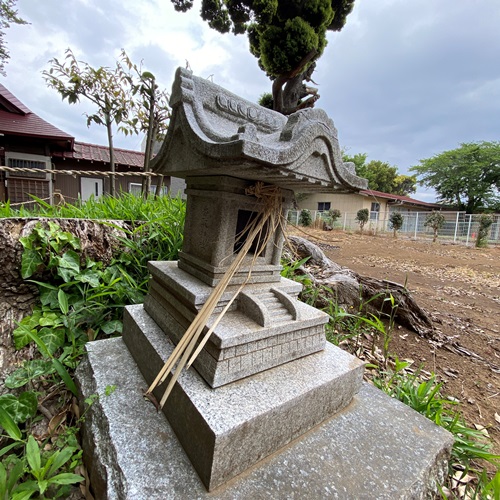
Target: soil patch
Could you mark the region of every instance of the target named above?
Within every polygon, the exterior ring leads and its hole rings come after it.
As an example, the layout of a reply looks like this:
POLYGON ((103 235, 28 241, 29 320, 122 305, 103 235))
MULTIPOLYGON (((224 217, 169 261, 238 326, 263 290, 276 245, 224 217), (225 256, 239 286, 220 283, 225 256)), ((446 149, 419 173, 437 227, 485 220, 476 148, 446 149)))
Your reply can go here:
POLYGON ((425 370, 436 373, 444 384, 443 394, 461 402, 461 410, 470 426, 476 424, 486 427, 494 443, 495 452, 500 454, 500 247, 481 249, 466 246, 417 241, 400 237, 364 235, 305 229, 307 234, 295 233, 310 239, 321 247, 327 256, 335 262, 363 275, 406 284, 415 299, 431 316, 440 341, 429 341, 402 327, 398 328, 391 341, 390 352, 395 354, 401 359, 412 359, 416 367, 422 365, 425 370))

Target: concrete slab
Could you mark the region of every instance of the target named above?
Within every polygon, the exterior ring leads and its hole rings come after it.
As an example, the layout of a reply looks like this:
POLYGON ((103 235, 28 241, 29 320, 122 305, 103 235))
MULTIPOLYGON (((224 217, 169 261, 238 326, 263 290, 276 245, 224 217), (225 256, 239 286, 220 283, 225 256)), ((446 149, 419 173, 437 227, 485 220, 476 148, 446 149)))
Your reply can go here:
POLYGON ((366 383, 349 406, 330 419, 221 487, 208 494, 164 415, 142 396, 146 384, 122 339, 116 338, 88 344, 88 357, 78 369, 77 376, 83 399, 95 393, 102 396, 87 412, 84 427, 84 452, 96 498, 146 500, 195 499, 310 499, 339 498, 344 500, 381 499, 413 499, 428 498, 435 489, 435 480, 442 480, 453 439, 450 434, 401 403, 397 402, 366 383), (109 396, 104 396, 105 388, 114 384, 117 389, 109 396))

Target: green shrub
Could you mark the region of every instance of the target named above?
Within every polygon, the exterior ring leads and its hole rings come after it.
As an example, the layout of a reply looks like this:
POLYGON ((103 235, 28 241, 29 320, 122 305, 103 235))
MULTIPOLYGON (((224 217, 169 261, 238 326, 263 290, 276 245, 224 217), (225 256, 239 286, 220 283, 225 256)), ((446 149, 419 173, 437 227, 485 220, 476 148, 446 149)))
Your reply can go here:
POLYGON ((363 229, 366 223, 368 222, 369 218, 369 210, 366 208, 358 210, 355 220, 358 222, 360 228, 360 232, 363 232, 363 229))
POLYGON ((303 226, 307 227, 311 226, 312 222, 312 217, 310 211, 306 209, 302 209, 299 215, 299 224, 303 226))
POLYGON ((404 222, 404 218, 400 212, 392 212, 389 218, 390 227, 393 229, 393 235, 395 239, 397 236, 397 231, 399 231, 402 227, 404 222))
POLYGON ((493 219, 491 216, 482 214, 480 217, 479 222, 479 227, 476 240, 475 246, 478 248, 483 248, 487 246, 488 240, 489 230, 493 223, 493 219))
POLYGON ((328 213, 328 216, 332 225, 334 225, 337 220, 341 217, 341 213, 339 209, 330 209, 328 213))
POLYGON ((424 227, 428 227, 432 228, 433 232, 433 244, 437 241, 438 236, 438 232, 444 225, 446 220, 444 216, 439 212, 433 211, 427 215, 424 223, 424 227))

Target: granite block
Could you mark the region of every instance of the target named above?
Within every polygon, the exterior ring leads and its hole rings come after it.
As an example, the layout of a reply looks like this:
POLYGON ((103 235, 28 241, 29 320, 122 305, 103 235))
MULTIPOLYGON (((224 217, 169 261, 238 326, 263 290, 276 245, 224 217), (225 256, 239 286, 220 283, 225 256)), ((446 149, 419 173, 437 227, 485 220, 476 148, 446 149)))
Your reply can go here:
POLYGON ((222 486, 208 493, 164 415, 142 396, 146 383, 121 338, 116 338, 87 344, 88 357, 83 360, 77 372, 81 401, 95 393, 101 396, 87 411, 83 427, 84 459, 90 475, 95 498, 114 500, 173 500, 322 499, 327 498, 347 500, 404 500, 433 498, 437 493, 437 484, 442 483, 453 442, 452 435, 404 405, 365 383, 349 406, 222 486), (116 385, 116 390, 109 396, 104 396, 107 385, 116 385))
MULTIPOLYGON (((224 483, 265 457, 276 451, 348 405, 362 382, 363 364, 354 357, 329 344, 324 351, 279 366, 217 389, 210 389, 194 370, 183 373, 179 379, 164 410, 181 443, 205 485, 210 490, 224 483)), ((123 338, 148 384, 152 381, 173 349, 172 344, 141 306, 127 306, 123 338)), ((161 388, 156 395, 161 398, 161 388)), ((240 362, 239 358, 234 358, 236 363, 240 362)))

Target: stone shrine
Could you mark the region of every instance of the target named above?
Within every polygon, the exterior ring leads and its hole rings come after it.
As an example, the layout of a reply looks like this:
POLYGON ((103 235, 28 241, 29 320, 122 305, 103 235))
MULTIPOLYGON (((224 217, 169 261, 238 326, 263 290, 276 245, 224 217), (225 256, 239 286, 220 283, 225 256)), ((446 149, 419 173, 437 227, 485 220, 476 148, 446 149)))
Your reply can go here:
MULTIPOLYGON (((178 262, 150 262, 150 288, 144 304, 125 308, 123 339, 116 339, 111 350, 120 359, 131 355, 145 380, 142 390, 153 381, 163 364, 224 275, 248 235, 247 224, 260 216, 263 201, 248 190, 258 182, 278 187, 284 214, 295 192, 338 192, 366 189, 366 181, 355 176, 353 165, 342 162, 335 126, 323 111, 314 109, 301 110, 288 117, 246 101, 207 80, 194 76, 188 70, 178 69, 171 97, 172 117, 165 141, 152 167, 161 174, 183 178, 186 182, 187 199, 184 244, 178 262), (130 354, 123 351, 123 341, 130 354)), ((280 260, 284 236, 280 225, 268 240, 264 251, 256 257, 256 242, 227 287, 205 327, 214 331, 190 370, 180 377, 162 411, 203 484, 209 491, 236 488, 253 495, 241 473, 262 468, 266 457, 283 456, 287 446, 298 446, 311 435, 326 436, 340 415, 370 407, 368 402, 350 411, 353 399, 362 388, 363 362, 325 341, 324 326, 329 316, 297 300, 301 285, 280 276, 280 260), (215 316, 229 304, 228 310, 218 323, 215 316)), ((86 426, 92 480, 111 496, 119 498, 203 498, 198 487, 182 495, 164 490, 155 495, 131 496, 132 481, 124 478, 125 463, 116 468, 104 450, 91 444, 103 433, 97 419, 107 418, 104 401, 86 426)), ((440 444, 430 458, 425 456, 420 474, 425 484, 409 487, 410 494, 432 488, 433 476, 440 472, 450 447, 448 434, 417 416, 418 425, 432 428, 434 441, 440 444)), ((83 392, 96 388, 100 361, 91 353, 103 350, 89 345, 89 362, 79 372, 83 392)), ((165 463, 165 484, 170 486, 179 483, 176 463, 165 463)), ((305 456, 303 467, 323 467, 305 456)), ((329 485, 327 470, 315 483, 329 485)), ((306 483, 298 487, 304 496, 313 485, 306 483)), ((163 383, 154 393, 159 401, 165 387, 163 383)), ((359 486, 343 498, 356 498, 359 486)), ((153 405, 139 398, 139 405, 153 405)))

